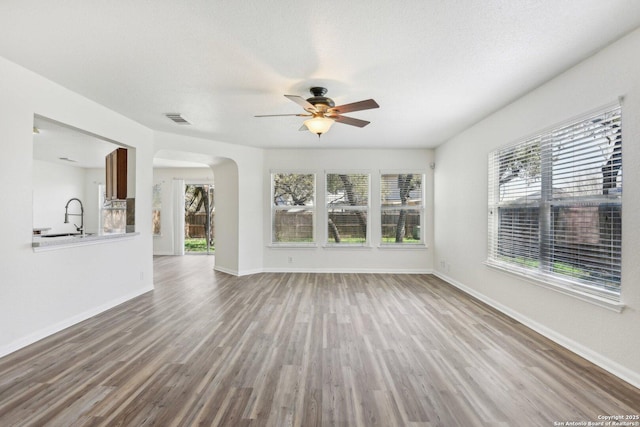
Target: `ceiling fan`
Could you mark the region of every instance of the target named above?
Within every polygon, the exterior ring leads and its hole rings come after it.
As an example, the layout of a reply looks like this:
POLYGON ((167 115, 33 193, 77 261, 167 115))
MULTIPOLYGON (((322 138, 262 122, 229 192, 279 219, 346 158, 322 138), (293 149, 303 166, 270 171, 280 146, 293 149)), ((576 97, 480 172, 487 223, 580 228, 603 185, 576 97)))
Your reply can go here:
POLYGON ((304 121, 300 131, 308 130, 319 136, 328 131, 333 123, 336 122, 363 128, 371 122, 341 115, 344 113, 379 108, 379 105, 372 99, 336 106, 332 99, 324 96, 327 92, 327 89, 323 87, 311 87, 310 92, 314 95, 306 100, 298 95, 283 95, 303 107, 307 114, 287 114, 257 115, 254 117, 300 116, 298 117, 312 117, 304 121))

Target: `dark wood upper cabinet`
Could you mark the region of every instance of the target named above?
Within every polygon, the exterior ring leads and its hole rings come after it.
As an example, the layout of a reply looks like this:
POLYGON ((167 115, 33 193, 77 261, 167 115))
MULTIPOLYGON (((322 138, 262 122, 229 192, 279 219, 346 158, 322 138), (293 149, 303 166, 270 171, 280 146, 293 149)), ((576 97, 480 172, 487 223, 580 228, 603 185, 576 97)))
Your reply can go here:
POLYGON ((123 200, 127 198, 127 149, 123 148, 118 148, 106 156, 105 160, 106 178, 106 200, 123 200))

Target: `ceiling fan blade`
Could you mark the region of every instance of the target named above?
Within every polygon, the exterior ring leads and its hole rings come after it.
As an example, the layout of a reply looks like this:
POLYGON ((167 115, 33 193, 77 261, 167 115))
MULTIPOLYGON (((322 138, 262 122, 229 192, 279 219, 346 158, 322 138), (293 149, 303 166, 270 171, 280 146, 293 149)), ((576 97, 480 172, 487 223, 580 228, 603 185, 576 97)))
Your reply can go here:
POLYGON ((312 116, 310 115, 312 114, 272 114, 270 115, 256 115, 253 117, 270 117, 289 116, 308 117, 312 116))
POLYGON ((335 120, 336 122, 349 125, 355 126, 360 128, 364 127, 370 123, 369 121, 362 120, 350 117, 348 117, 340 115, 335 115, 337 116, 328 116, 331 118, 335 120))
POLYGON ((317 111, 314 105, 308 102, 308 101, 301 97, 296 95, 284 95, 284 96, 303 107, 306 111, 315 112, 317 111))
POLYGON ((299 129, 299 131, 307 131, 309 130, 305 124, 303 124, 299 129))
POLYGON ((348 104, 346 104, 328 109, 328 112, 333 113, 341 114, 349 112, 364 110, 370 109, 379 108, 379 106, 373 99, 365 100, 348 104))

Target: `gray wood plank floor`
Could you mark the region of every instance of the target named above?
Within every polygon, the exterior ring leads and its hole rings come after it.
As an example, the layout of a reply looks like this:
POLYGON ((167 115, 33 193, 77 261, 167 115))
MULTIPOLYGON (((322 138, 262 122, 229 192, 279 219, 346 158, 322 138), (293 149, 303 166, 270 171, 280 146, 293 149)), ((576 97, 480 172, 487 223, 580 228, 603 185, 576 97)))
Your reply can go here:
POLYGON ((431 275, 320 274, 259 274, 239 278, 212 271, 213 258, 202 256, 155 258, 155 290, 12 354, 0 359, 0 426, 254 426, 554 426, 554 422, 597 421, 599 415, 640 414, 640 391, 431 275))

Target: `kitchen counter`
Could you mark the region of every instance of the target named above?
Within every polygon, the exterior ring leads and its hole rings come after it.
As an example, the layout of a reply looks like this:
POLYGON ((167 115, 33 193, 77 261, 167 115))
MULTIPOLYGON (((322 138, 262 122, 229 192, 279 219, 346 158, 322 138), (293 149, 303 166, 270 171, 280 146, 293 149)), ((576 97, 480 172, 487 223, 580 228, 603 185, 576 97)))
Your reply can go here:
POLYGON ((131 233, 97 234, 66 234, 44 237, 47 235, 39 235, 33 236, 32 247, 35 252, 47 250, 53 250, 79 246, 91 245, 118 241, 130 239, 141 234, 135 231, 131 233))

